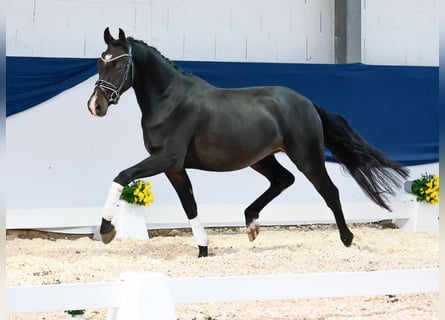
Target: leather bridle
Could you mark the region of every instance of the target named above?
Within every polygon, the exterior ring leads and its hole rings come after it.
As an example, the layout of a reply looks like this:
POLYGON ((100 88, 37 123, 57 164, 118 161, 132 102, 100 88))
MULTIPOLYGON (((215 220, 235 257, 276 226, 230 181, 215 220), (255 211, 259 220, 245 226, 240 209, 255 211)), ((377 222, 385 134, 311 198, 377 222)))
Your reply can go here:
POLYGON ((121 95, 121 91, 124 85, 127 81, 130 73, 130 68, 132 71, 131 80, 134 81, 134 69, 132 55, 132 48, 130 44, 128 53, 120 55, 116 57, 109 59, 104 59, 101 55, 100 59, 105 63, 111 62, 122 58, 127 57, 127 62, 125 70, 121 82, 118 86, 110 82, 100 79, 96 81, 95 85, 103 91, 110 91, 111 93, 108 99, 109 104, 117 104, 121 95))

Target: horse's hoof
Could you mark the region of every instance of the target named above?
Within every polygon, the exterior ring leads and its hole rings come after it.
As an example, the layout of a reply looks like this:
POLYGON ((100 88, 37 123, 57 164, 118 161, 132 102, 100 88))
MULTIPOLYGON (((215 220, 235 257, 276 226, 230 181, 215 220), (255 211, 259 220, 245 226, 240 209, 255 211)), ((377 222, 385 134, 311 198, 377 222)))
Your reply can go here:
POLYGON ((251 222, 247 228, 247 233, 248 237, 251 242, 255 240, 259 233, 259 227, 260 229, 258 222, 257 224, 255 220, 251 222))
POLYGON ((209 256, 208 255, 208 247, 206 246, 198 246, 199 250, 199 253, 198 258, 205 257, 209 256))
POLYGON ((101 239, 104 244, 108 244, 109 243, 115 238, 116 234, 115 228, 114 227, 111 223, 111 222, 106 220, 102 218, 102 222, 100 230, 101 239))
POLYGON ((341 240, 346 247, 350 247, 353 241, 354 236, 350 231, 349 233, 345 235, 341 235, 341 240))
POLYGON ((116 234, 116 232, 114 228, 112 231, 102 234, 101 232, 101 239, 104 244, 108 244, 109 243, 115 238, 116 234))

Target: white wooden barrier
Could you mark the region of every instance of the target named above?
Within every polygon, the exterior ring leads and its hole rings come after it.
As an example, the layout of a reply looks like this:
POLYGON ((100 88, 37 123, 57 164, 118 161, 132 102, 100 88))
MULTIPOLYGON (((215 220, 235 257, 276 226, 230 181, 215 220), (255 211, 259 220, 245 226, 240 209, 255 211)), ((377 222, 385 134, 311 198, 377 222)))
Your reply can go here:
MULTIPOLYGON (((68 233, 90 234, 95 232, 101 220, 101 207, 93 208, 55 208, 12 210, 6 210, 6 229, 36 229, 53 232, 68 233)), ((371 202, 348 202, 343 205, 346 220, 350 223, 360 223, 387 220, 391 220, 399 226, 409 231, 438 231, 438 206, 424 205, 417 203, 414 196, 409 194, 404 194, 399 201, 391 204, 393 213, 380 208, 371 202), (433 217, 423 214, 423 207, 434 210, 433 217), (428 216, 429 221, 421 220, 428 216)), ((330 224, 335 224, 334 216, 328 207, 322 202, 316 203, 302 203, 291 205, 270 204, 261 212, 259 223, 264 226, 281 225, 330 224)), ((244 207, 240 205, 199 205, 200 217, 205 227, 238 227, 245 226, 244 215, 244 207)), ((180 205, 154 205, 145 209, 146 229, 153 229, 189 228, 189 223, 180 205)))
POLYGON ((53 285, 6 287, 6 313, 50 312, 79 309, 110 309, 109 319, 175 319, 172 307, 176 304, 242 301, 287 300, 285 299, 369 296, 392 294, 411 294, 439 292, 439 268, 432 269, 381 271, 276 275, 239 276, 196 278, 168 278, 161 274, 149 273, 124 273, 120 281, 105 283, 60 284, 53 285))

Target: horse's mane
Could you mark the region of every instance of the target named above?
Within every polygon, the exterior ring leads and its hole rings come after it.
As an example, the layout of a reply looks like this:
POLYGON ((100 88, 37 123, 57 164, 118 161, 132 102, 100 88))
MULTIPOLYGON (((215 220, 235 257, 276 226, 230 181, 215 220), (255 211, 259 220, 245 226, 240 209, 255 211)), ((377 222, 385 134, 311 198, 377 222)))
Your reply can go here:
POLYGON ((181 70, 179 66, 166 57, 157 49, 156 48, 149 45, 142 40, 135 39, 131 37, 128 37, 127 40, 132 44, 140 44, 144 46, 148 49, 155 52, 158 55, 165 61, 170 65, 176 70, 179 72, 180 72, 185 75, 191 75, 191 73, 185 72, 181 70))

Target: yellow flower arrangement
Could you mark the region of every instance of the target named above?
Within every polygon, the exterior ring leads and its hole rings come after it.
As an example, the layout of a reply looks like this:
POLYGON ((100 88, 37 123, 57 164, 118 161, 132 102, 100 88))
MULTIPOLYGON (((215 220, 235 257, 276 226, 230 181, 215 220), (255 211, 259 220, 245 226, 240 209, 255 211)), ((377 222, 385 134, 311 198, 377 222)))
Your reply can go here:
POLYGON ((427 202, 431 204, 435 204, 439 203, 439 176, 428 174, 426 173, 421 175, 421 178, 413 181, 411 187, 412 193, 417 196, 417 201, 423 201, 427 202))
POLYGON ((154 197, 151 188, 151 183, 148 181, 136 180, 124 187, 120 198, 126 202, 139 205, 148 206, 154 201, 154 197))

